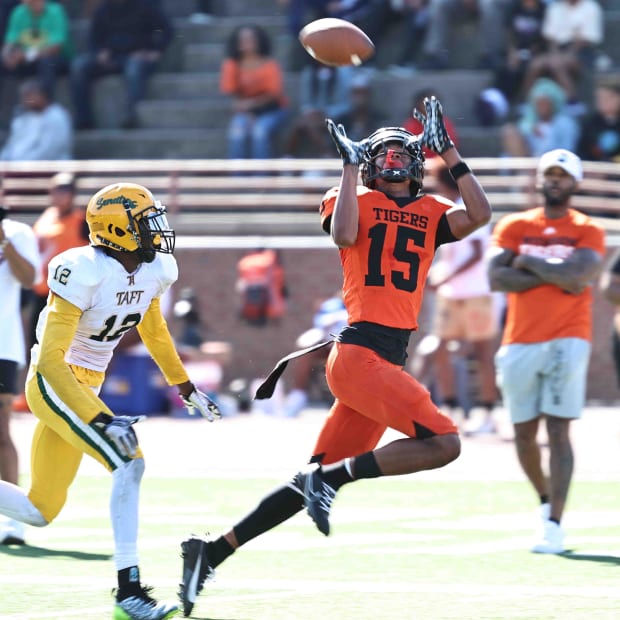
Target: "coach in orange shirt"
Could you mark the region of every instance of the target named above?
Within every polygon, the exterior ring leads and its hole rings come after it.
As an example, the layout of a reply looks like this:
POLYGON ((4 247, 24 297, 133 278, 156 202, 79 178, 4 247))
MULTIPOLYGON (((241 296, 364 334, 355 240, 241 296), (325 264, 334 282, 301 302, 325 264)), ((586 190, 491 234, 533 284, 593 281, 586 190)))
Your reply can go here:
POLYGON ((540 499, 542 524, 539 539, 532 548, 532 552, 556 554, 564 552, 564 533, 560 523, 564 511, 573 471, 573 452, 569 434, 570 421, 580 418, 585 399, 587 371, 591 348, 592 314, 592 285, 600 273, 605 249, 604 230, 586 215, 570 208, 571 198, 583 176, 581 160, 569 150, 557 149, 541 155, 538 167, 538 180, 542 187, 544 205, 502 218, 495 227, 489 267, 489 279, 493 290, 507 292, 507 315, 501 346, 496 355, 497 380, 514 427, 517 454, 522 468, 540 499), (536 440, 541 417, 545 419, 549 445, 549 476, 544 475, 541 452, 536 440))

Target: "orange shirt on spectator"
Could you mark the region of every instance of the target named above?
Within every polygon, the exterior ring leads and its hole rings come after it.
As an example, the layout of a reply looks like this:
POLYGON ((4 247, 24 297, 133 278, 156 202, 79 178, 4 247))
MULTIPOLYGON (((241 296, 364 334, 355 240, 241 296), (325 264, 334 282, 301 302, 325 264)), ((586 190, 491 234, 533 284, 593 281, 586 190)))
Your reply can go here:
POLYGON ((85 215, 81 209, 76 209, 60 218, 58 207, 53 206, 46 209, 38 219, 33 228, 39 242, 39 249, 42 260, 42 279, 33 286, 33 291, 40 296, 45 296, 49 291, 47 283, 49 260, 58 254, 73 247, 87 245, 88 241, 84 234, 84 227, 85 215))
MULTIPOLYGON (((580 294, 571 294, 550 283, 517 293, 508 293, 508 310, 502 344, 542 342, 559 338, 580 338, 591 341, 592 335, 591 307, 593 299, 591 286, 580 294)), ((506 216, 496 223, 493 235, 493 245, 510 250, 516 254, 525 254, 539 257, 564 259, 576 248, 590 248, 604 256, 605 250, 604 230, 586 215, 570 208, 566 217, 551 219, 545 217, 543 208, 538 208, 506 216)))
POLYGON ((220 91, 225 94, 243 98, 250 98, 267 95, 271 95, 283 108, 289 103, 284 91, 281 67, 276 60, 269 59, 258 65, 250 68, 244 67, 233 59, 228 58, 223 61, 220 78, 220 91))

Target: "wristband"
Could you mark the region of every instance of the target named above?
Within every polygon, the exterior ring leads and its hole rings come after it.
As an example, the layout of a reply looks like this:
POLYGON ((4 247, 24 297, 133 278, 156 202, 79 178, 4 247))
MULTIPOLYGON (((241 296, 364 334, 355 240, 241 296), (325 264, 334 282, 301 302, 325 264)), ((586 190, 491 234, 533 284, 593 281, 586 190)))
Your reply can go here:
POLYGON ((1 242, 0 243, 0 250, 4 250, 6 247, 10 242, 10 240, 6 238, 1 242))
POLYGON ((464 175, 472 173, 472 171, 468 165, 462 161, 457 164, 453 166, 449 169, 450 174, 455 182, 464 175))

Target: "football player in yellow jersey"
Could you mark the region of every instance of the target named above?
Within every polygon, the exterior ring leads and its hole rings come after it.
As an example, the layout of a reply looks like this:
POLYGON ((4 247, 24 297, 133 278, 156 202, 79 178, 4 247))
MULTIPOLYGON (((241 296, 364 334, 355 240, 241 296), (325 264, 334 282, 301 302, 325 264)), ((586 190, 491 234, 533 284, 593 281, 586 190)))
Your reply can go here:
POLYGON ((327 119, 327 127, 344 162, 340 185, 325 194, 320 208, 322 226, 339 248, 344 277, 343 296, 348 315, 348 325, 342 330, 330 352, 326 368, 327 380, 335 400, 316 442, 311 461, 320 465, 314 471, 297 474, 291 482, 264 498, 257 508, 222 536, 210 542, 193 536, 182 542, 183 572, 180 595, 186 617, 191 612, 197 595, 212 571, 240 546, 306 508, 319 530, 329 535, 329 512, 337 490, 343 485, 358 479, 405 474, 441 467, 458 458, 460 451, 458 432, 451 419, 434 405, 428 391, 403 369, 410 333, 415 330, 427 273, 438 245, 459 240, 489 221, 492 213, 485 193, 447 134, 439 102, 434 98, 425 100, 426 116, 421 116, 424 132, 418 137, 399 127, 383 127, 358 144, 348 139, 343 127, 327 119), (458 184, 464 205, 421 192, 424 170, 423 146, 429 147, 443 159, 458 184), (404 437, 375 450, 387 427, 399 431, 404 437), (357 184, 360 171, 363 185, 357 184))
POLYGON ((145 187, 129 183, 118 183, 103 188, 92 197, 87 207, 86 218, 89 229, 90 245, 67 250, 50 260, 48 280, 50 294, 37 326, 38 345, 33 347, 26 387, 27 402, 38 421, 32 444, 32 482, 28 493, 9 483, 0 483, 0 513, 33 526, 46 526, 60 513, 84 453, 93 457, 113 474, 110 511, 114 541, 114 559, 118 573, 118 586, 113 614, 114 620, 156 620, 172 617, 178 610, 176 603, 155 601, 140 581, 137 546, 139 489, 144 469, 144 459, 133 426, 141 416, 116 416, 98 396, 105 372, 117 344, 129 329, 136 326, 141 338, 169 384, 177 387, 187 407, 200 413, 211 421, 220 416, 217 406, 193 386, 180 360, 160 308, 160 297, 179 276, 173 255, 175 233, 167 224, 165 209, 145 187))

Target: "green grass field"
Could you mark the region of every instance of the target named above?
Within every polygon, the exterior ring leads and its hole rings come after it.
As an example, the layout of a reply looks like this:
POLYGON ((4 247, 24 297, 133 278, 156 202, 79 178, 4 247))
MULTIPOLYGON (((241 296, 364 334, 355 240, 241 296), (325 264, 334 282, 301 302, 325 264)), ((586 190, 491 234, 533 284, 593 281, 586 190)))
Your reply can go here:
MULTIPOLYGON (((333 505, 332 534, 328 539, 317 532, 307 516, 301 513, 282 526, 248 544, 218 569, 216 580, 207 584, 194 609, 193 618, 217 620, 316 620, 569 619, 620 619, 620 491, 617 481, 575 481, 565 522, 571 552, 563 556, 538 556, 528 552, 536 519, 531 492, 523 481, 439 481, 408 478, 361 482, 343 488, 333 505)), ((55 523, 44 529, 28 528, 26 547, 0 548, 0 619, 5 620, 75 619, 96 620, 111 618, 112 602, 110 591, 115 584, 111 537, 107 514, 109 477, 82 475, 73 486, 68 504, 55 523)), ((140 544, 142 579, 155 586, 158 598, 175 598, 181 567, 179 542, 190 533, 218 535, 243 515, 281 479, 216 477, 182 478, 151 476, 147 465, 142 497, 140 544)))

